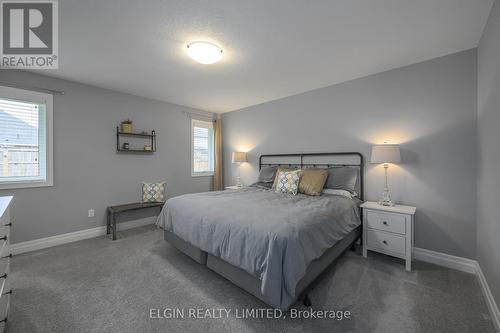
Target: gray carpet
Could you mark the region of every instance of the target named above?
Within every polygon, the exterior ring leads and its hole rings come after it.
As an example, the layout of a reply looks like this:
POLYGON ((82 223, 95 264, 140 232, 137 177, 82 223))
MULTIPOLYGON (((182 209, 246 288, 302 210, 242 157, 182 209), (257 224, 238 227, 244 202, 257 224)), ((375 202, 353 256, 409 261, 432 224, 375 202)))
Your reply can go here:
MULTIPOLYGON (((372 253, 365 260, 357 253, 349 252, 338 261, 312 293, 312 309, 335 310, 349 310, 353 317, 340 321, 329 319, 239 319, 232 316, 222 319, 149 319, 150 308, 226 308, 230 309, 263 308, 264 304, 216 274, 180 253, 163 240, 161 231, 149 226, 120 232, 117 242, 102 237, 73 243, 13 257, 11 266, 14 290, 7 332, 255 332, 494 332, 485 301, 475 276, 416 261, 413 273, 406 272, 400 260, 372 253)), ((307 309, 301 304, 295 304, 296 309, 307 309)))

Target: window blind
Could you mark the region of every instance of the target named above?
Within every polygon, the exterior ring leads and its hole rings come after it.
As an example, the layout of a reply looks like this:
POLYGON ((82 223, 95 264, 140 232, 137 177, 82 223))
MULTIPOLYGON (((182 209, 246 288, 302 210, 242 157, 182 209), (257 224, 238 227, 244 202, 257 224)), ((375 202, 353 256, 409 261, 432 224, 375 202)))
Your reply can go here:
POLYGON ((43 105, 29 102, 16 101, 7 99, 0 98, 0 179, 23 178, 27 177, 32 178, 36 178, 42 176, 41 166, 45 162, 40 159, 41 152, 44 148, 40 149, 40 144, 45 142, 44 130, 40 131, 40 123, 44 124, 43 113, 43 105))
POLYGON ((214 169, 214 132, 213 123, 209 122, 193 120, 192 125, 192 149, 193 167, 192 169, 193 173, 212 173, 214 169))

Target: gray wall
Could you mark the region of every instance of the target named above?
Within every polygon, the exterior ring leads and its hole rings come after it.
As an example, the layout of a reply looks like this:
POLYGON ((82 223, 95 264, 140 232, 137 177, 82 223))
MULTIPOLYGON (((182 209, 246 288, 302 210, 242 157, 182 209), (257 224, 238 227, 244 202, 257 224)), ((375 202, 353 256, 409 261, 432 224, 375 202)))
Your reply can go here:
MULTIPOLYGON (((233 150, 248 150, 250 163, 242 166, 242 180, 247 183, 255 182, 258 166, 258 156, 263 153, 353 151, 361 151, 369 160, 370 144, 386 142, 402 144, 404 164, 389 169, 390 185, 394 198, 399 202, 418 206, 415 228, 415 241, 417 247, 475 259, 476 241, 475 211, 476 203, 476 120, 477 110, 476 49, 463 52, 282 99, 229 113, 223 114, 224 163, 226 185, 234 184, 236 169, 230 162, 230 155, 233 150)), ((366 165, 366 187, 367 199, 376 200, 383 187, 383 166, 366 165)))
POLYGON ((500 232, 500 220, 498 211, 500 200, 500 79, 500 4, 497 0, 493 8, 478 49, 478 167, 477 242, 477 258, 488 282, 490 288, 498 304, 500 304, 500 244, 499 240, 500 232))
MULTIPOLYGON (((208 191, 211 185, 211 178, 203 177, 191 178, 190 173, 190 119, 181 111, 196 112, 192 109, 71 82, 13 70, 2 70, 0 74, 0 79, 55 89, 64 90, 67 94, 54 96, 54 187, 0 191, 0 195, 14 194, 15 198, 12 209, 14 225, 12 242, 20 242, 104 225, 105 206, 141 200, 141 182, 166 180, 168 197, 190 192, 208 191), (117 154, 115 147, 115 127, 126 118, 132 119, 137 129, 144 130, 156 129, 158 137, 158 151, 153 155, 143 155, 117 154), (95 218, 87 218, 87 211, 95 208, 95 218)), ((131 218, 144 217, 135 213, 131 218)))

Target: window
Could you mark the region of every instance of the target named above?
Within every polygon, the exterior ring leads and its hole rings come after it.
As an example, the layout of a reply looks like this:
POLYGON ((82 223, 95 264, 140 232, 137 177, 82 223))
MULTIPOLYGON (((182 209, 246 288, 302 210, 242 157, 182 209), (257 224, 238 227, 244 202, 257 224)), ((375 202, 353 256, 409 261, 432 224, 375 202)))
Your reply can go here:
POLYGON ((53 186, 52 161, 52 95, 7 87, 0 87, 0 189, 6 189, 28 187, 53 186))
POLYGON ((191 151, 192 161, 191 172, 192 176, 213 176, 214 172, 214 127, 212 122, 196 120, 192 118, 191 125, 191 151))

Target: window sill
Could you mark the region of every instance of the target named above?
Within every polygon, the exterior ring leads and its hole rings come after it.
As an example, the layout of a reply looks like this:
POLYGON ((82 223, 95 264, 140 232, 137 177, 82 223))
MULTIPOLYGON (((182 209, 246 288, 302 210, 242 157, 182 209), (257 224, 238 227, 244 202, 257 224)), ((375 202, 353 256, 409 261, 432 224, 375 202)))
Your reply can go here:
POLYGON ((191 177, 213 177, 214 175, 214 173, 193 173, 192 172, 191 177))
POLYGON ((29 181, 20 181, 4 182, 0 182, 0 190, 9 190, 13 189, 30 188, 45 187, 49 187, 53 186, 53 182, 44 180, 38 181, 31 180, 29 181))

